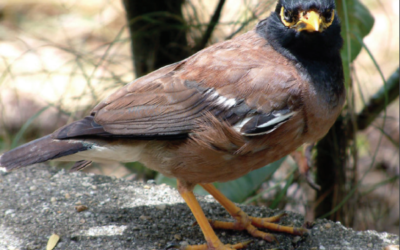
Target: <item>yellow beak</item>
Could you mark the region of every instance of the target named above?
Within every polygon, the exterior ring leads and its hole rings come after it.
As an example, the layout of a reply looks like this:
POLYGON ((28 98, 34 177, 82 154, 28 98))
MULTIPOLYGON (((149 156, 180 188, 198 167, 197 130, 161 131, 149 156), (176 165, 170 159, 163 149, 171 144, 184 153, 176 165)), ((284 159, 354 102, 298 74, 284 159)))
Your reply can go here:
POLYGON ((305 13, 307 14, 301 16, 299 21, 296 25, 297 30, 300 32, 301 31, 314 32, 322 32, 321 25, 322 22, 320 14, 312 10, 309 11, 305 13))

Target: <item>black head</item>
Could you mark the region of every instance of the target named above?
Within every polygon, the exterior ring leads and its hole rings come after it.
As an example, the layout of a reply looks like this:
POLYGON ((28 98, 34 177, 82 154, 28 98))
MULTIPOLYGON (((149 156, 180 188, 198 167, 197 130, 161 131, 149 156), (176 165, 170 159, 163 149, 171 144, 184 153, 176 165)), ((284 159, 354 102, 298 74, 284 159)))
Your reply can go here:
POLYGON ((333 55, 337 56, 342 45, 343 41, 340 35, 340 24, 338 16, 335 9, 335 0, 279 0, 275 10, 269 18, 260 22, 257 27, 257 32, 269 41, 273 47, 284 55, 292 59, 295 59, 300 57, 310 59, 327 58, 325 57, 333 55))

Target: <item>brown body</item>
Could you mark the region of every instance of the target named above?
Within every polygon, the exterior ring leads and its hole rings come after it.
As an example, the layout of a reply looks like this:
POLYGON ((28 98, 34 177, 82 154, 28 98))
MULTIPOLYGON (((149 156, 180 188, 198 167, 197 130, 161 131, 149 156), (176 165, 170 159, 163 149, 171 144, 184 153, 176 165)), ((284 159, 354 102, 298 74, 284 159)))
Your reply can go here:
POLYGON ((262 37, 256 31, 251 31, 234 39, 216 44, 205 49, 183 61, 162 68, 123 87, 100 103, 93 109, 90 116, 61 128, 51 135, 54 145, 49 144, 50 137, 38 144, 30 143, 36 147, 22 146, 25 150, 6 153, 5 158, 0 158, 5 165, 11 163, 10 169, 22 166, 39 151, 43 152, 55 148, 66 148, 64 156, 56 152, 49 158, 61 161, 78 161, 85 160, 99 162, 115 161, 126 162, 140 161, 148 167, 168 176, 175 177, 190 187, 199 183, 223 182, 235 179, 255 169, 262 167, 291 153, 303 144, 316 142, 326 134, 340 113, 344 100, 344 90, 337 93, 326 88, 323 83, 313 82, 308 75, 303 73, 298 65, 280 54, 262 37), (267 132, 262 133, 244 134, 243 129, 255 115, 266 115, 286 109, 292 114, 286 121, 267 132), (219 114, 241 106, 248 111, 238 111, 238 119, 226 119, 219 114), (68 144, 73 144, 73 151, 68 149, 68 144), (84 148, 80 149, 76 144, 82 144, 84 148))
POLYGON ((191 130, 189 139, 167 141, 125 141, 128 145, 132 144, 142 149, 139 160, 147 166, 168 176, 172 176, 191 184, 233 180, 253 170, 264 166, 292 152, 305 143, 315 142, 325 135, 340 113, 344 100, 344 93, 337 97, 335 102, 330 102, 325 93, 319 93, 315 86, 299 73, 294 63, 279 54, 262 38, 254 30, 232 40, 216 44, 181 62, 160 69, 127 85, 94 108, 95 120, 108 131, 114 133, 131 133, 130 128, 126 128, 125 123, 130 120, 144 119, 151 122, 159 122, 160 126, 171 127, 174 122, 173 116, 183 116, 184 122, 188 119, 197 125, 191 130), (284 108, 289 108, 297 113, 272 133, 256 136, 244 136, 227 123, 216 119, 213 115, 191 116, 192 110, 185 110, 186 102, 195 102, 187 98, 196 94, 196 90, 187 87, 184 81, 193 81, 203 88, 213 88, 222 96, 228 98, 243 99, 248 106, 261 112, 267 113, 284 108), (155 109, 145 109, 141 112, 128 112, 129 108, 141 106, 155 105, 155 109), (170 114, 171 124, 157 117, 164 113, 170 114), (174 114, 173 110, 184 110, 182 114, 174 114))

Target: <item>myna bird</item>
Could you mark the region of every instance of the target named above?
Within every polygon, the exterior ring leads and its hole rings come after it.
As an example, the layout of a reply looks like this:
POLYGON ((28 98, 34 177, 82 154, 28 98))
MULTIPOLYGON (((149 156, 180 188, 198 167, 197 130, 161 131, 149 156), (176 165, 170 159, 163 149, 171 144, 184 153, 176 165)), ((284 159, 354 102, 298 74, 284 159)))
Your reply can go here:
POLYGON ((179 192, 193 213, 205 237, 207 244, 199 246, 185 246, 185 250, 204 249, 235 249, 246 247, 244 243, 224 245, 218 238, 212 228, 247 230, 252 236, 271 241, 275 237, 257 228, 302 235, 306 229, 275 225, 279 217, 267 218, 250 217, 220 193, 211 183, 233 180, 277 160, 294 151, 303 144, 316 142, 326 134, 340 113, 345 99, 345 93, 341 58, 339 52, 343 42, 340 33, 340 25, 333 0, 280 0, 274 12, 266 19, 259 22, 255 29, 231 40, 215 44, 184 60, 157 70, 124 86, 96 106, 87 117, 63 127, 51 134, 21 146, 2 155, 0 159, 0 166, 7 171, 25 166, 50 160, 67 161, 78 161, 71 170, 80 170, 91 162, 105 162, 109 161, 130 162, 138 161, 167 176, 177 178, 179 192), (196 184, 202 185, 235 219, 237 223, 210 221, 206 218, 192 191, 196 184))

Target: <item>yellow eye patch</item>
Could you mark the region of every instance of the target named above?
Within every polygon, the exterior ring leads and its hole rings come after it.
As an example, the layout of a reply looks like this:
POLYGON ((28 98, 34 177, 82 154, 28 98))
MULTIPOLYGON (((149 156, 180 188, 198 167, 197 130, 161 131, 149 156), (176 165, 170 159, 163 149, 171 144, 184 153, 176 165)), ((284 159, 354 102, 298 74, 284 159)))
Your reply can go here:
POLYGON ((281 20, 286 27, 290 27, 294 25, 296 22, 296 18, 293 17, 291 12, 284 9, 282 6, 280 14, 281 20))
POLYGON ((331 14, 330 18, 326 18, 326 17, 323 18, 323 22, 322 23, 325 29, 329 27, 333 22, 335 17, 335 10, 331 10, 331 14))

